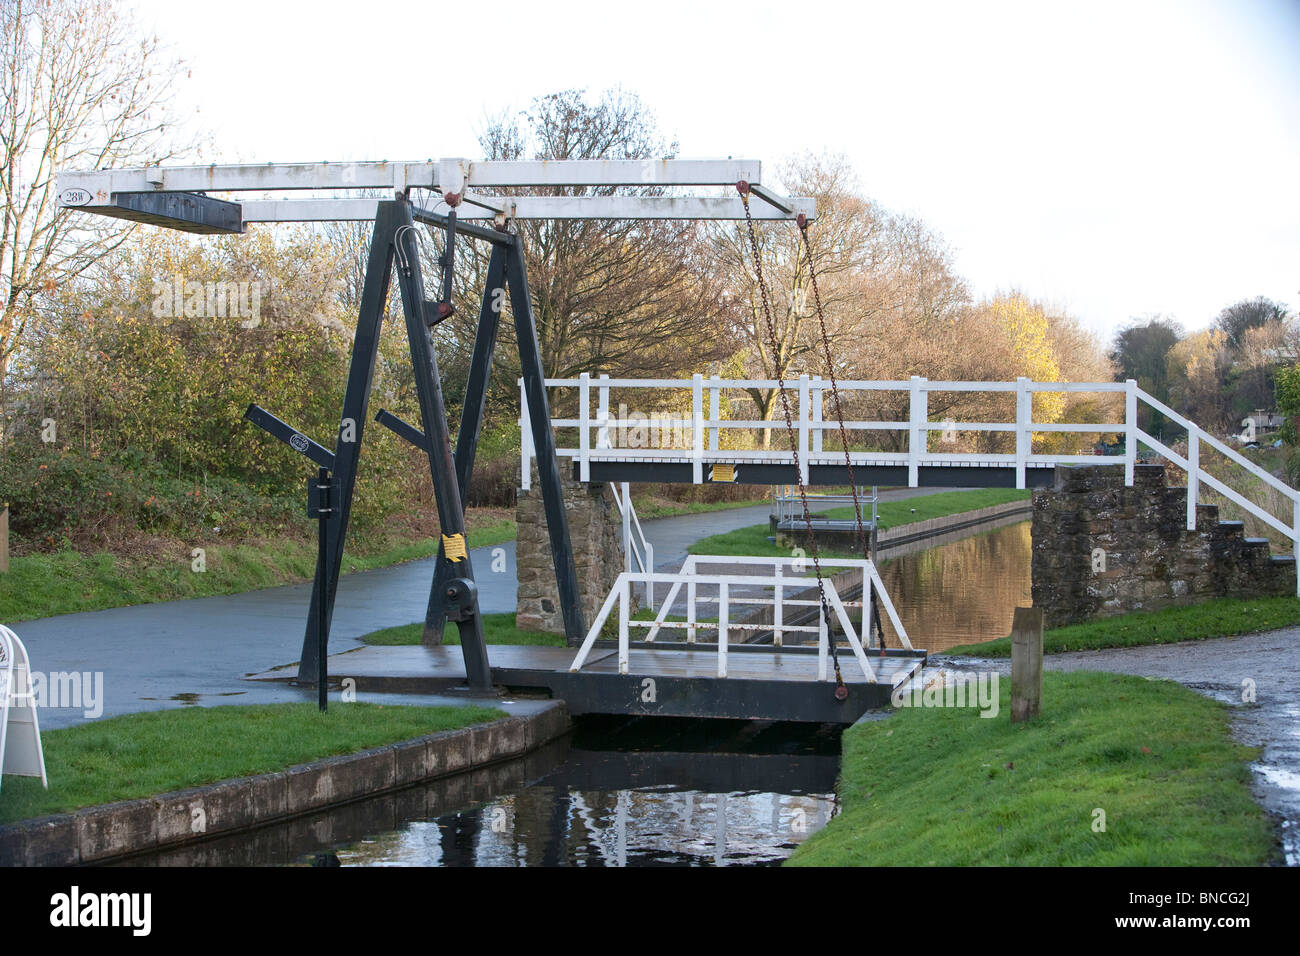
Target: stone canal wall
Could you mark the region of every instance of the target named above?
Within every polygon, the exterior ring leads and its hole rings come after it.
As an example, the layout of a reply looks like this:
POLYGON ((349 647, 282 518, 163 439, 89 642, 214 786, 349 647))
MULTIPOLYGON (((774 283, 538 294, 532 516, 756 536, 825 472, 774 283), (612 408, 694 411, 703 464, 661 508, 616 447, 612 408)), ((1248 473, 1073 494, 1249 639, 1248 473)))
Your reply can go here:
POLYGON ((296 766, 281 772, 233 779, 178 792, 86 808, 0 827, 0 866, 64 866, 108 862, 143 853, 183 846, 298 817, 522 756, 568 733, 570 723, 565 703, 557 701, 532 714, 504 719, 296 766))
POLYGON ((1242 522, 1220 521, 1216 505, 1197 506, 1197 530, 1186 530, 1186 487, 1167 487, 1162 465, 1136 465, 1134 487, 1125 487, 1122 465, 1058 467, 1055 488, 1036 490, 1033 500, 1032 533, 1032 594, 1034 607, 1043 608, 1046 626, 1051 627, 1138 610, 1149 610, 1216 597, 1251 597, 1296 594, 1296 564, 1291 556, 1272 556, 1267 539, 1245 538, 1242 522))
MULTIPOLYGON (((569 525, 585 621, 592 622, 625 565, 621 542, 621 518, 608 485, 594 482, 585 484, 572 481, 562 470, 565 508, 569 525)), ((516 625, 523 629, 565 633, 542 495, 534 464, 531 490, 518 490, 516 557, 518 579, 516 625)))

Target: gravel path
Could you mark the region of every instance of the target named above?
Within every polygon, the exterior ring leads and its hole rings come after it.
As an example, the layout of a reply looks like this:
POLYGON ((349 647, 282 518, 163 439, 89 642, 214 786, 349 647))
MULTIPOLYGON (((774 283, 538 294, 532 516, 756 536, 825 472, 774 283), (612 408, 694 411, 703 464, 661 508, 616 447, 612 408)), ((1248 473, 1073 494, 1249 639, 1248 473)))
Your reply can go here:
MULTIPOLYGON (((1279 821, 1279 834, 1287 864, 1300 867, 1300 628, 1294 627, 1250 635, 1163 645, 1053 654, 1045 657, 1045 669, 1057 671, 1095 670, 1174 680, 1232 706, 1234 736, 1243 743, 1263 748, 1259 759, 1253 764, 1255 797, 1279 821), (1253 686, 1255 702, 1242 700, 1253 686)), ((950 658, 937 655, 931 659, 934 666, 964 669, 995 670, 1008 675, 1011 662, 1001 659, 950 658)))

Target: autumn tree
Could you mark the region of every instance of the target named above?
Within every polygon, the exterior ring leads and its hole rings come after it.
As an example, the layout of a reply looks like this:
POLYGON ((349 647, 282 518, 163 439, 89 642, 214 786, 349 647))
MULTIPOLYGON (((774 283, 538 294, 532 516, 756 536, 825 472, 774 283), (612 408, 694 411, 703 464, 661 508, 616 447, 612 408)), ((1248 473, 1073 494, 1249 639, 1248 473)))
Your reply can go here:
POLYGON ((169 57, 156 38, 144 36, 129 12, 112 0, 10 0, 0 5, 0 237, 0 408, 3 412, 8 369, 24 338, 38 319, 43 301, 69 279, 79 275, 116 249, 130 231, 121 223, 100 221, 56 206, 57 172, 63 169, 91 169, 159 163, 175 158, 184 149, 173 134, 172 96, 182 71, 181 63, 169 57))

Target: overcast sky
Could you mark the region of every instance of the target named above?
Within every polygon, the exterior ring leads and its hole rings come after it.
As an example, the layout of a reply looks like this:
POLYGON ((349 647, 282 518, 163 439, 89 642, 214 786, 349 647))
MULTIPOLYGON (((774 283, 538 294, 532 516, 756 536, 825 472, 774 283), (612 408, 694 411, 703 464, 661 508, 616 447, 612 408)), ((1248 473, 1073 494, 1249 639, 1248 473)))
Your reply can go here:
POLYGON ((137 0, 138 13, 193 69, 179 96, 216 144, 215 162, 479 157, 476 137, 490 117, 556 89, 622 86, 643 98, 683 157, 756 157, 772 168, 786 155, 807 150, 847 154, 867 194, 890 208, 920 217, 946 238, 977 295, 1013 287, 1066 308, 1105 337, 1131 317, 1169 313, 1190 329, 1205 327, 1226 304, 1257 294, 1300 306, 1300 0, 1051 3, 971 2, 630 2, 354 3, 229 0, 214 4, 137 0))

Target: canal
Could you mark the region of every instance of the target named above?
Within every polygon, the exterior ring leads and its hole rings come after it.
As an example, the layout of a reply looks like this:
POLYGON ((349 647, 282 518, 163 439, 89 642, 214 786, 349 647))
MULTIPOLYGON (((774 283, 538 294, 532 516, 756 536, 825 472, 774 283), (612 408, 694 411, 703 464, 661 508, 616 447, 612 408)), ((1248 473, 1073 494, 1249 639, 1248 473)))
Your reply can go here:
MULTIPOLYGON (((168 865, 571 866, 776 866, 835 815, 841 728, 827 725, 619 717, 582 719, 569 737, 527 757, 274 826, 157 855, 145 861, 168 865)), ((915 645, 933 651, 1007 635, 1014 606, 1028 602, 1030 582, 1030 526, 1024 521, 895 556, 882 567, 882 576, 915 645)))

